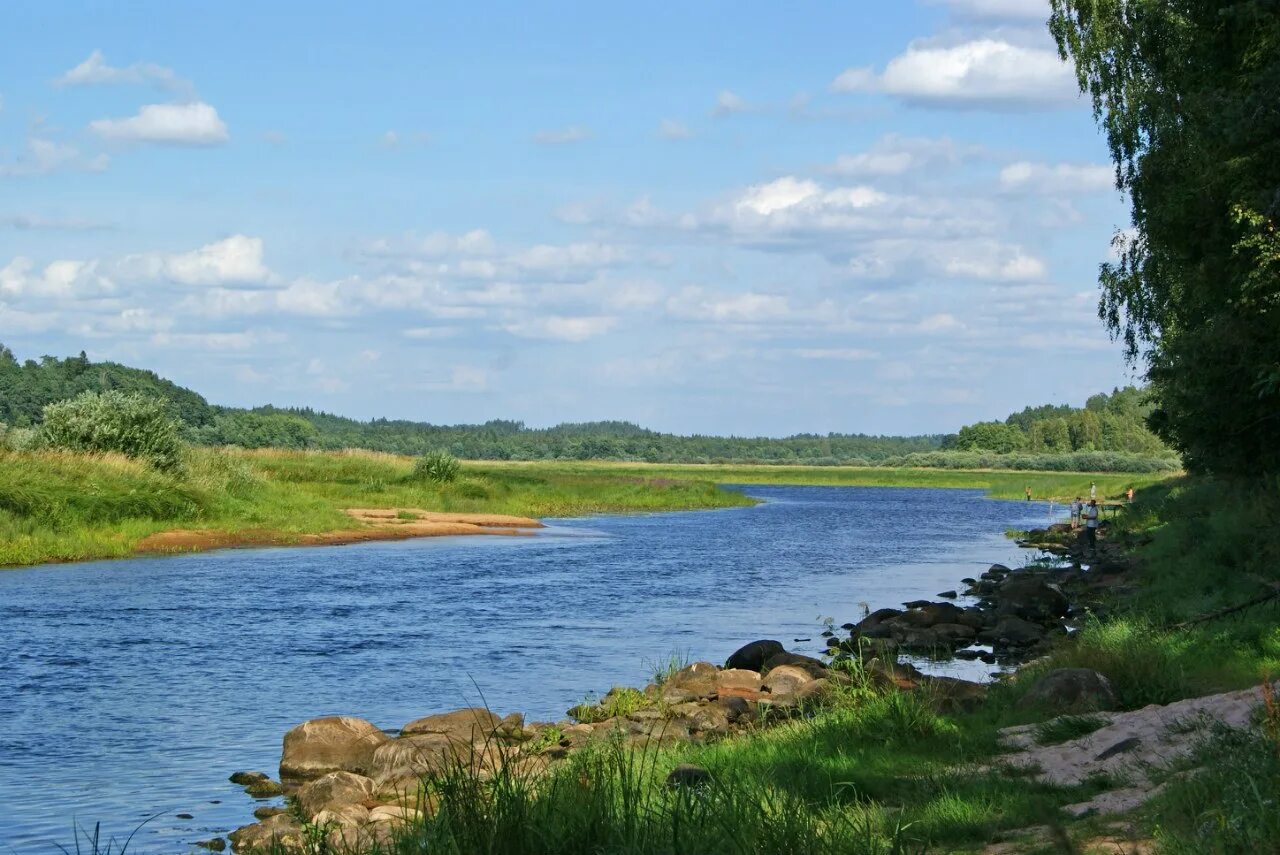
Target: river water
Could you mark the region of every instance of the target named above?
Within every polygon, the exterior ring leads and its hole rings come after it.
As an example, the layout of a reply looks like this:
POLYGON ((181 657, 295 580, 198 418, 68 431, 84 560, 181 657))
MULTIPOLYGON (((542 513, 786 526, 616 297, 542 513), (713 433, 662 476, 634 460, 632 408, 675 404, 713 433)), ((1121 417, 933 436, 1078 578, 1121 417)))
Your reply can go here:
POLYGON ((103 839, 123 840, 147 817, 128 849, 135 853, 189 852, 193 843, 247 823, 256 804, 226 778, 238 768, 275 772, 284 731, 306 718, 333 714, 356 714, 390 730, 429 713, 475 704, 552 721, 588 693, 619 684, 644 685, 654 663, 675 654, 718 662, 747 640, 774 637, 798 652, 818 653, 824 616, 843 624, 872 609, 949 590, 995 561, 1021 561, 1004 530, 1045 523, 1049 509, 1043 504, 989 500, 976 490, 753 486, 740 489, 766 501, 754 508, 550 521, 549 528, 530 538, 443 538, 323 548, 258 549, 0 571, 0 852, 56 852, 101 821, 103 839))

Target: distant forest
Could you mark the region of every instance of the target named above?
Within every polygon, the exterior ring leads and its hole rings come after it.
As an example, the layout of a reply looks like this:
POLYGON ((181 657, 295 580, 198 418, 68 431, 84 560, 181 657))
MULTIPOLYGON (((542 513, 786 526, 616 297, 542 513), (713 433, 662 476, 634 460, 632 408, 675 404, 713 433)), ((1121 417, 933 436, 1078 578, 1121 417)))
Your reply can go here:
POLYGON ((365 422, 304 408, 230 408, 209 404, 202 396, 150 372, 110 362, 93 363, 84 356, 20 361, 0 344, 0 423, 19 428, 39 425, 44 406, 89 391, 122 390, 165 400, 190 441, 197 444, 306 449, 358 448, 412 455, 440 449, 467 460, 619 460, 670 463, 800 463, 814 465, 1007 465, 990 457, 1019 458, 1018 465, 1062 469, 1067 463, 1052 461, 1052 456, 1091 453, 1084 461, 1096 468, 1116 468, 1115 459, 1135 456, 1169 458, 1170 452, 1145 427, 1150 408, 1141 391, 1131 387, 1091 398, 1083 409, 1051 405, 1027 409, 1004 420, 965 426, 957 434, 899 437, 858 434, 802 434, 784 438, 685 436, 661 433, 620 421, 563 424, 546 429, 529 428, 519 421, 496 420, 477 425, 440 425, 382 418, 365 422))

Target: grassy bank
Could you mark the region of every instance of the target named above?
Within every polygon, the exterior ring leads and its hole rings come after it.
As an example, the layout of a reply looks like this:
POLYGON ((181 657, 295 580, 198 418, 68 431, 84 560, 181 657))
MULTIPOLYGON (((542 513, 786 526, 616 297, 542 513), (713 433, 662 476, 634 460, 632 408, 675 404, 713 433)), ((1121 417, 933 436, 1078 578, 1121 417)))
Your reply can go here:
POLYGON ((475 463, 474 467, 482 472, 491 466, 498 471, 528 468, 534 471, 584 474, 606 472, 633 477, 681 479, 692 478, 724 484, 766 484, 789 485, 959 488, 979 489, 996 498, 1023 499, 1025 487, 1031 486, 1034 498, 1070 501, 1073 496, 1088 496, 1090 483, 1097 483, 1099 497, 1120 498, 1130 486, 1138 489, 1170 479, 1169 474, 1100 473, 1080 472, 989 470, 958 470, 923 468, 757 465, 608 463, 592 462, 475 463))
POLYGON ((366 452, 329 453, 192 448, 187 451, 181 471, 170 475, 124 457, 52 452, 0 452, 0 566, 127 556, 149 534, 176 529, 204 529, 244 535, 252 542, 287 542, 305 535, 355 528, 344 507, 414 507, 440 511, 494 513, 539 517, 726 507, 751 504, 743 495, 695 479, 654 479, 604 471, 588 472, 465 466, 458 480, 443 484, 413 478, 413 459, 366 452))
MULTIPOLYGON (((1251 685, 1280 672, 1280 606, 1274 600, 1215 619, 1200 619, 1265 594, 1280 578, 1280 496, 1253 488, 1183 479, 1145 489, 1112 536, 1133 543, 1138 561, 1104 597, 1096 616, 1051 655, 992 688, 982 704, 959 710, 940 696, 879 690, 859 675, 826 708, 810 717, 715 744, 635 753, 611 745, 574 755, 550 776, 532 777, 508 769, 484 784, 459 771, 431 785, 436 811, 377 852, 407 854, 588 852, 633 855, 689 853, 849 853, 986 852, 991 841, 1007 841, 1001 852, 1084 853, 1131 851, 1122 840, 1142 840, 1163 853, 1275 852, 1280 829, 1274 806, 1280 799, 1280 707, 1263 714, 1257 728, 1230 733, 1206 727, 1198 754, 1163 771, 1167 786, 1156 800, 1126 815, 1071 819, 1060 809, 1122 782, 1091 779, 1076 787, 1055 787, 988 766, 998 753, 997 732, 1006 725, 1049 721, 1056 711, 1025 709, 1019 702, 1039 675, 1059 666, 1095 668, 1109 677, 1122 710, 1251 685), (665 777, 678 763, 694 763, 710 771, 712 782, 700 789, 670 788, 665 777)), ((1063 741, 1098 727, 1082 715, 1037 730, 1041 744, 1063 741)))
POLYGON ((1157 476, 1145 475, 829 467, 725 466, 544 462, 465 463, 460 479, 443 485, 412 477, 412 458, 368 452, 317 452, 189 448, 179 471, 167 475, 139 462, 120 457, 56 452, 0 452, 0 566, 127 556, 148 535, 175 529, 198 529, 245 536, 249 542, 288 543, 302 536, 351 529, 354 524, 341 510, 353 507, 412 507, 449 512, 496 513, 538 517, 716 508, 751 504, 741 493, 715 487, 717 483, 959 487, 982 489, 1002 498, 1021 498, 1028 484, 1037 498, 1085 493, 1093 480, 1103 495, 1118 495, 1130 485, 1153 482, 1157 476))

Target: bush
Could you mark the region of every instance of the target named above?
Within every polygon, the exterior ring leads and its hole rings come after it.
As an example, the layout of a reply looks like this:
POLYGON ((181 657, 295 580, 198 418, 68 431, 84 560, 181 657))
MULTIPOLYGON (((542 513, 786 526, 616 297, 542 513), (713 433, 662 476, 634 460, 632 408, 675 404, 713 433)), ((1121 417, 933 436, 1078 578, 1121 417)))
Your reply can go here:
POLYGON ((424 480, 436 483, 450 483, 456 480, 461 468, 459 461, 447 452, 437 450, 429 452, 423 455, 414 463, 413 477, 417 480, 424 480))
POLYGON ((146 462, 163 471, 175 471, 180 465, 181 444, 179 423, 171 417, 165 403, 136 393, 128 394, 113 390, 101 393, 86 392, 72 399, 48 405, 44 408, 40 439, 47 446, 81 452, 98 453, 117 453, 146 462))

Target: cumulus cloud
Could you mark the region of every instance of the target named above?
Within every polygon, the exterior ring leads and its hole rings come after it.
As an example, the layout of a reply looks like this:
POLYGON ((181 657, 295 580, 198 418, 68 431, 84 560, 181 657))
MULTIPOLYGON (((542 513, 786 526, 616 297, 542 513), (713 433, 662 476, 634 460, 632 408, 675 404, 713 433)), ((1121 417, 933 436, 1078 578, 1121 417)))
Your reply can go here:
POLYGON ((986 108, 1000 110, 1059 107, 1075 103, 1078 98, 1074 75, 1068 66, 1051 49, 1017 44, 996 34, 954 44, 939 44, 931 41, 911 43, 904 53, 892 59, 880 74, 869 68, 850 68, 832 80, 830 87, 834 92, 881 92, 910 103, 947 108, 986 108))
POLYGON ((1061 163, 1053 164, 1020 161, 1006 165, 1000 172, 999 179, 1001 187, 1007 190, 1044 194, 1070 195, 1103 192, 1114 189, 1115 175, 1113 167, 1105 165, 1061 163))
POLYGON ((183 253, 150 253, 127 256, 115 265, 121 278, 146 279, 162 279, 189 286, 258 286, 269 283, 272 274, 263 263, 264 248, 262 239, 240 235, 235 235, 183 253))
POLYGON ((75 146, 38 136, 27 138, 25 151, 10 163, 0 163, 0 177, 23 177, 44 175, 65 170, 76 171, 99 172, 106 169, 110 161, 107 155, 86 156, 75 146))
POLYGON ((963 160, 981 152, 977 147, 963 147, 946 137, 936 139, 906 137, 895 134, 887 134, 865 151, 839 156, 829 171, 841 175, 855 177, 883 177, 900 175, 911 172, 956 166, 963 160))
POLYGON ((190 82, 178 77, 172 69, 152 63, 140 62, 124 67, 115 67, 108 64, 100 50, 94 50, 86 59, 54 80, 54 84, 58 87, 100 85, 150 84, 166 90, 187 94, 193 94, 193 88, 190 82))
POLYGON ((588 316, 578 317, 551 316, 520 321, 506 325, 505 329, 512 334, 522 337, 557 340, 567 342, 579 342, 605 334, 617 324, 617 318, 606 316, 588 316))
POLYGON ((56 260, 39 269, 31 258, 18 256, 0 270, 0 297, 51 300, 55 301, 97 297, 110 294, 116 291, 116 283, 101 270, 98 261, 56 260))
POLYGON ((791 316, 792 310, 786 296, 750 292, 738 294, 717 294, 695 287, 686 289, 667 301, 667 310, 670 315, 679 319, 725 323, 764 323, 786 319, 791 316))
POLYGON ((143 106, 137 114, 129 118, 93 120, 89 125, 90 130, 104 139, 115 141, 174 145, 207 146, 223 144, 229 140, 229 133, 225 124, 211 105, 201 102, 179 104, 155 104, 143 106))
POLYGON ((533 140, 537 144, 550 146, 569 145, 582 142, 591 138, 593 134, 590 128, 580 125, 572 125, 564 128, 539 131, 534 135, 533 140))

